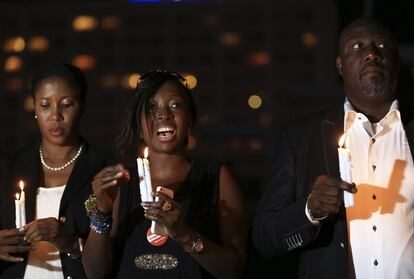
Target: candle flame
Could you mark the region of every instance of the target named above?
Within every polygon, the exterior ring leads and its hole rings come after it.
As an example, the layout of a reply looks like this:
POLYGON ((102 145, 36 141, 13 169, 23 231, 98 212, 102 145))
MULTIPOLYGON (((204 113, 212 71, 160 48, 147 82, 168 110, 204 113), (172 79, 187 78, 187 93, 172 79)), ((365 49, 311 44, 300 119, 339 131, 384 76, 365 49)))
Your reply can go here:
POLYGON ((144 152, 144 157, 147 158, 148 156, 148 147, 145 147, 144 152))
POLYGON ((344 133, 339 140, 338 144, 340 148, 344 147, 345 142, 346 138, 346 133, 344 133))
POLYGON ((16 200, 19 200, 20 198, 20 197, 19 193, 16 193, 15 196, 16 200))
POLYGON ((24 184, 23 180, 20 180, 19 182, 19 186, 22 192, 24 189, 24 184))

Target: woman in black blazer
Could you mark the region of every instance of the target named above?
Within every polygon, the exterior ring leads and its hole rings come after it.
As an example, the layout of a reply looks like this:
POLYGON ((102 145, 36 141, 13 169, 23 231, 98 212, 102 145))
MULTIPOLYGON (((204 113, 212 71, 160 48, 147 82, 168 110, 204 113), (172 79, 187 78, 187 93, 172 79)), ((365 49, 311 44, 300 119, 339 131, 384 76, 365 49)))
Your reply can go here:
POLYGON ((41 141, 3 160, 0 181, 0 209, 2 213, 0 219, 0 278, 86 278, 80 259, 82 244, 89 232, 89 219, 86 215, 83 204, 91 192, 90 182, 96 173, 105 166, 105 156, 99 153, 82 139, 79 133, 80 120, 84 110, 87 84, 82 73, 77 67, 67 64, 54 64, 41 68, 33 77, 31 87, 35 106, 35 116, 41 135, 41 141), (20 192, 18 185, 20 180, 25 182, 25 199, 26 225, 22 224, 20 228, 16 228, 14 195, 20 192))

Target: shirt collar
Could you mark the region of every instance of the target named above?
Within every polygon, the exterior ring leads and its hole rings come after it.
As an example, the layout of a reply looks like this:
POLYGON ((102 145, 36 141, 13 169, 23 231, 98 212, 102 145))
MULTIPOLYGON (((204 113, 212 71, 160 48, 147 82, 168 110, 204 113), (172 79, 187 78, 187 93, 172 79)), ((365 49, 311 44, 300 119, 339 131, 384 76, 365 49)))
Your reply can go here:
MULTIPOLYGON (((368 118, 362 113, 356 112, 356 111, 354 107, 348 99, 349 98, 345 98, 344 107, 344 113, 345 111, 344 120, 344 131, 346 131, 350 128, 356 117, 360 117, 364 120, 365 120, 369 122, 368 118)), ((398 100, 394 100, 392 103, 388 112, 378 123, 381 125, 383 125, 387 124, 395 118, 393 117, 397 117, 400 122, 401 120, 401 115, 399 109, 399 104, 398 100)))

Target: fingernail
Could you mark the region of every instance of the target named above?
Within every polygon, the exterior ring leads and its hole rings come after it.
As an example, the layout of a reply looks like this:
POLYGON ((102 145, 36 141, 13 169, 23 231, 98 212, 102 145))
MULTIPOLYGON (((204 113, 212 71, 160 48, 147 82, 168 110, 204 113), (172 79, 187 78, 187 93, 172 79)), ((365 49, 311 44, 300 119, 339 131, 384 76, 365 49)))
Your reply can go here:
POLYGON ((25 242, 27 240, 26 236, 24 236, 23 239, 25 242))
POLYGON ((115 180, 113 181, 112 182, 113 185, 117 184, 117 180, 115 180))
POLYGON ((19 232, 23 232, 24 231, 24 227, 20 227, 22 228, 19 228, 19 232))

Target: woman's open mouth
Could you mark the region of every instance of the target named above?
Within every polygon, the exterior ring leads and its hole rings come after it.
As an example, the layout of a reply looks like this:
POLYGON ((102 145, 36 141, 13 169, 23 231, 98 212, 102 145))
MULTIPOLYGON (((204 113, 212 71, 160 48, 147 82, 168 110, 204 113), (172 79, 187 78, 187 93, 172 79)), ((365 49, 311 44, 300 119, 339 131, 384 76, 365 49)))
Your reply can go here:
POLYGON ((158 138, 162 141, 168 141, 172 139, 175 136, 176 132, 172 127, 160 127, 159 129, 158 127, 157 134, 158 138))

